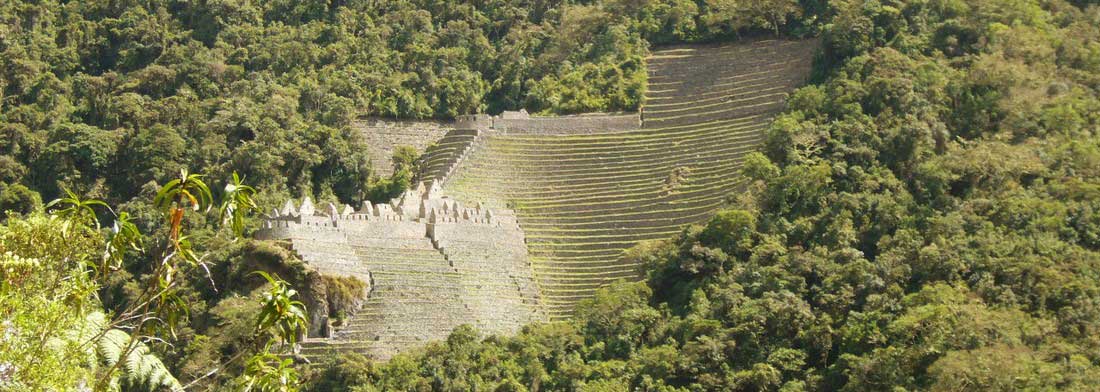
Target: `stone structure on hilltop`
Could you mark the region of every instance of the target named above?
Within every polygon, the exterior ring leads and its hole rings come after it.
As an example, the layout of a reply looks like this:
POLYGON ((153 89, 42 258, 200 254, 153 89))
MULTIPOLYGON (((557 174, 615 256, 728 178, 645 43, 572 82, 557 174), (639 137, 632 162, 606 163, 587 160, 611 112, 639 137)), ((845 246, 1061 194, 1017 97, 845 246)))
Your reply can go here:
POLYGON ((592 134, 611 132, 636 130, 641 127, 641 119, 638 113, 609 114, 603 113, 590 113, 574 115, 554 116, 531 116, 525 110, 515 111, 506 111, 498 116, 494 116, 482 121, 492 133, 504 135, 555 135, 592 134))
POLYGON ((289 200, 283 209, 271 211, 257 236, 261 239, 285 241, 306 262, 325 274, 355 276, 367 283, 369 292, 362 308, 341 327, 334 330, 322 328, 322 336, 312 337, 303 345, 306 355, 322 352, 329 348, 357 351, 382 360, 406 348, 444 338, 458 325, 469 324, 486 333, 512 333, 524 324, 546 319, 540 305, 541 297, 528 260, 523 233, 511 211, 466 206, 440 195, 439 185, 422 185, 390 203, 372 205, 365 201, 359 209, 329 204, 318 209, 308 197, 298 205, 289 200))

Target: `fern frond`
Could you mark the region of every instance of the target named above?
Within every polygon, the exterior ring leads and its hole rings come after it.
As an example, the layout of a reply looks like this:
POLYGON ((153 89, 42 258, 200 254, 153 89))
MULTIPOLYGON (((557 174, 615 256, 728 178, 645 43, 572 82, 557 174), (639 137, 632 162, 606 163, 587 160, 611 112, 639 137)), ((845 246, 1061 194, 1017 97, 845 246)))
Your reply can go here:
POLYGON ((156 391, 165 388, 174 391, 182 391, 182 385, 169 371, 160 359, 143 343, 138 343, 124 358, 120 358, 130 341, 130 335, 121 330, 113 329, 106 332, 100 339, 97 345, 100 355, 108 366, 114 366, 121 361, 122 378, 128 386, 143 387, 149 391, 156 391))

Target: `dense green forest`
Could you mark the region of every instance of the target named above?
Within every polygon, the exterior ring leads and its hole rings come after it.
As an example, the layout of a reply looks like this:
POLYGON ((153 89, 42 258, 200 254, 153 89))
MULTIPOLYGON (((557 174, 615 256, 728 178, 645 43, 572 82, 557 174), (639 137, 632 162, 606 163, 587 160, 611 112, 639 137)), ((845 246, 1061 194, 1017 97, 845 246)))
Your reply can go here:
POLYGON ((0 3, 0 187, 0 206, 6 211, 0 241, 0 390, 137 390, 180 385, 202 390, 690 391, 973 390, 1094 390, 1100 383, 1100 6, 1088 1, 987 0, 837 1, 642 0, 561 2, 496 0, 483 2, 11 1, 0 3), (356 282, 319 276, 277 245, 246 239, 256 213, 287 197, 308 195, 350 202, 370 194, 390 173, 372 173, 360 138, 348 127, 354 116, 442 117, 523 107, 547 113, 636 110, 645 84, 644 56, 650 46, 678 42, 728 41, 759 34, 821 38, 822 47, 812 83, 794 93, 770 130, 763 150, 748 159, 743 173, 753 181, 726 212, 671 239, 642 244, 629 253, 649 271, 645 282, 614 284, 583 305, 571 321, 531 325, 515 337, 488 337, 460 328, 449 339, 379 364, 351 355, 316 364, 294 364, 271 353, 275 345, 294 342, 306 311, 338 314, 351 305, 356 282), (113 329, 111 321, 150 302, 157 318, 132 330, 113 329), (88 348, 89 334, 113 338, 88 348))
POLYGON ((820 34, 824 42, 816 83, 793 93, 788 110, 772 125, 764 151, 750 158, 743 172, 755 181, 732 209, 674 239, 641 245, 630 253, 650 266, 647 282, 616 284, 580 308, 572 322, 531 326, 517 337, 481 339, 474 330, 457 331, 448 341, 379 365, 348 357, 311 370, 310 390, 550 390, 647 391, 752 390, 942 391, 1093 390, 1100 384, 1100 139, 1100 6, 1059 1, 970 1, 856 2, 831 2, 820 34))
MULTIPOLYGON (((0 183, 21 184, 51 201, 65 187, 114 202, 129 202, 150 181, 163 181, 183 167, 224 178, 235 170, 268 195, 318 194, 352 203, 370 194, 371 178, 390 175, 371 172, 361 139, 348 128, 355 116, 440 117, 523 108, 550 113, 636 110, 645 84, 644 56, 649 43, 729 39, 746 30, 808 32, 794 17, 804 12, 793 0, 757 4, 734 1, 610 1, 596 3, 516 0, 481 2, 424 1, 166 1, 6 1, 0 4, 0 92, 0 132, 4 137, 0 183)), ((22 186, 0 191, 3 206, 28 211, 34 197, 22 186)))

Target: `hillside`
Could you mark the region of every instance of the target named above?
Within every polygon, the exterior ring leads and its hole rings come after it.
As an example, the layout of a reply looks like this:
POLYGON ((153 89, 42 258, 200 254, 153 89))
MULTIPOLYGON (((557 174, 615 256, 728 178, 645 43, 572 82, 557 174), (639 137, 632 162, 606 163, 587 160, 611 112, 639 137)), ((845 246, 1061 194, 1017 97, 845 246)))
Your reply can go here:
POLYGON ((1100 5, 1088 0, 836 0, 348 1, 10 0, 0 4, 0 391, 354 391, 664 391, 1093 391, 1100 382, 1100 5))
MULTIPOLYGON (((259 238, 280 241, 312 267, 327 275, 356 277, 367 283, 365 302, 337 326, 327 327, 328 320, 312 320, 326 327, 313 329, 301 353, 314 361, 337 352, 354 351, 378 360, 443 339, 456 327, 465 323, 487 333, 509 335, 530 322, 568 318, 577 302, 594 296, 596 290, 618 280, 637 281, 644 275, 639 261, 623 258, 623 251, 642 241, 667 238, 694 224, 708 220, 740 190, 742 157, 759 146, 771 117, 783 107, 785 96, 807 77, 816 41, 756 40, 732 45, 683 47, 657 51, 651 58, 651 76, 656 82, 647 99, 657 102, 641 121, 632 115, 597 115, 533 118, 524 113, 466 116, 445 127, 452 129, 425 150, 417 177, 429 181, 389 202, 372 205, 316 208, 308 198, 299 207, 293 200, 267 217, 259 238)), ((410 123, 409 134, 423 125, 410 123)))
MULTIPOLYGON (((746 153, 739 166, 744 177, 736 202, 703 223, 628 250, 627 259, 641 263, 645 281, 614 283, 577 304, 568 320, 529 326, 513 337, 487 337, 471 329, 458 329, 446 340, 378 366, 355 356, 343 356, 318 367, 309 387, 330 392, 346 386, 456 390, 862 391, 874 390, 947 391, 1092 390, 1099 381, 1097 284, 1100 280, 1100 149, 1099 8, 1086 2, 972 2, 830 3, 833 14, 823 26, 815 82, 795 90, 763 133, 757 152, 746 153)), ((445 187, 458 194, 496 195, 503 203, 522 194, 528 204, 543 198, 580 199, 597 180, 558 190, 543 186, 573 182, 571 168, 587 154, 584 145, 553 140, 586 140, 608 156, 621 155, 640 169, 608 171, 610 177, 663 165, 662 157, 632 162, 633 149, 600 144, 594 136, 492 135, 469 155, 445 187), (496 185, 479 190, 471 172, 496 185)), ((701 94, 691 104, 654 108, 645 100, 643 122, 655 114, 667 125, 692 122, 698 114, 730 110, 730 106, 701 94)), ((564 201, 539 210, 513 200, 520 221, 568 215, 573 209, 564 201)), ((576 205, 580 217, 622 198, 610 188, 608 198, 576 205)), ((585 239, 532 242, 532 254, 585 239)), ((631 237, 630 226, 608 227, 606 236, 631 237)), ((652 78, 647 95, 661 97, 660 78, 652 78)), ((698 144, 702 157, 723 144, 698 144)), ((653 56, 679 57, 676 47, 653 56)), ((618 160, 589 166, 617 168, 618 160)), ((676 143, 665 143, 659 150, 675 150, 676 143)))
POLYGON ((644 275, 637 261, 624 260, 621 253, 641 241, 675 236, 685 225, 704 222, 736 195, 743 178, 738 174, 743 156, 759 147, 772 116, 783 108, 784 97, 808 77, 816 42, 765 39, 731 45, 683 47, 654 50, 648 61, 650 81, 642 114, 641 130, 562 136, 489 133, 462 163, 444 186, 444 192, 460 200, 490 200, 514 207, 525 232, 531 260, 551 316, 560 318, 570 314, 577 301, 591 297, 596 289, 618 279, 638 280, 644 275))

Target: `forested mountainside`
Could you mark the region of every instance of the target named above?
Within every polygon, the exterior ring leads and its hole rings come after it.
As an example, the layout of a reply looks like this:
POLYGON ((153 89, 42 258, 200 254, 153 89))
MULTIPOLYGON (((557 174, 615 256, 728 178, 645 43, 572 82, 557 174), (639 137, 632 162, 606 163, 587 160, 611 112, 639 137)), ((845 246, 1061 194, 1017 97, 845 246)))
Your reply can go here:
MULTIPOLYGON (((42 1, 15 1, 0 3, 0 88, 3 92, 1 124, 5 138, 2 183, 23 184, 49 201, 67 187, 115 202, 125 202, 136 196, 147 181, 163 181, 184 166, 222 178, 235 170, 268 193, 285 192, 280 199, 301 194, 323 194, 352 204, 369 194, 370 177, 390 175, 370 171, 362 142, 348 127, 355 116, 440 117, 525 108, 533 112, 560 113, 637 110, 644 90, 646 45, 663 42, 731 39, 744 30, 808 32, 796 16, 821 10, 804 11, 796 2, 617 1, 595 2, 520 1, 465 2, 443 1, 42 1)), ((20 187, 5 190, 6 206, 27 210, 31 193, 20 187)))
POLYGON ((518 336, 483 339, 474 331, 459 330, 447 341, 379 365, 346 356, 310 372, 312 390, 639 390, 666 391, 1089 390, 1100 382, 1096 349, 1100 341, 1100 176, 1100 99, 1100 9, 1081 3, 1012 1, 832 2, 829 21, 821 27, 825 51, 818 65, 821 81, 793 93, 786 111, 771 126, 764 151, 749 158, 743 173, 754 181, 735 207, 669 240, 651 242, 629 252, 649 270, 647 282, 615 284, 579 306, 572 321, 531 326, 518 336))
POLYGON ((49 2, 0 2, 0 150, 0 205, 7 215, 0 236, 0 390, 394 390, 591 391, 808 390, 1093 390, 1100 382, 1100 8, 1091 1, 985 0, 831 1, 644 0, 577 2, 49 2), (751 180, 743 196, 708 223, 628 251, 649 273, 646 282, 614 284, 580 305, 572 320, 530 325, 515 337, 488 337, 461 327, 445 341, 378 363, 351 355, 304 365, 277 354, 278 345, 296 342, 309 310, 339 315, 353 307, 361 282, 318 275, 277 245, 247 239, 259 207, 267 210, 290 195, 352 202, 391 182, 374 180, 361 145, 347 125, 354 115, 437 117, 523 107, 546 113, 632 110, 644 105, 646 51, 665 43, 735 40, 749 34, 821 37, 815 83, 797 90, 768 131, 764 150, 747 158, 743 173, 751 180))

